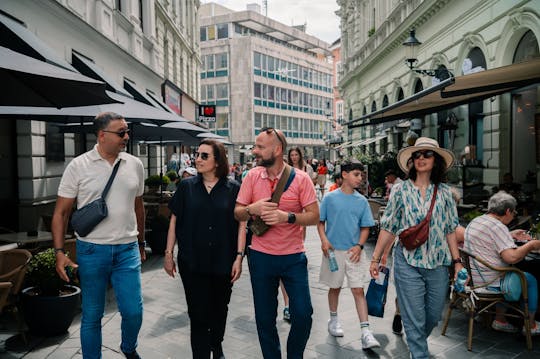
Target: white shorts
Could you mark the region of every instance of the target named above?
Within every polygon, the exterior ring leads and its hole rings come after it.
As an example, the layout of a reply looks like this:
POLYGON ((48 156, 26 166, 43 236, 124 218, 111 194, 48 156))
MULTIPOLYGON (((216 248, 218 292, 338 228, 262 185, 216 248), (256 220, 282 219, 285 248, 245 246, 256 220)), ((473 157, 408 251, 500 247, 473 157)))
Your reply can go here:
POLYGON ((347 251, 343 250, 334 250, 338 266, 338 271, 332 273, 329 269, 329 261, 327 257, 323 255, 322 260, 319 279, 320 283, 324 284, 332 288, 343 288, 344 278, 347 277, 347 287, 352 288, 363 288, 368 286, 370 279, 369 266, 370 264, 364 249, 360 256, 360 261, 356 263, 351 262, 347 251))

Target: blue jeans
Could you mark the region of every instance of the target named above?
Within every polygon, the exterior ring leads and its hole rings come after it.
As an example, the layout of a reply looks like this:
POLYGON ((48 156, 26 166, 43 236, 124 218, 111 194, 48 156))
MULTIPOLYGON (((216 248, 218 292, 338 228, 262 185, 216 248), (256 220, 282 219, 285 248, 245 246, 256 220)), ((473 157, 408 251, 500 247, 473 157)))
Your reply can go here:
POLYGON ((110 245, 95 244, 77 240, 77 257, 82 294, 81 344, 84 359, 101 358, 102 335, 101 330, 101 320, 104 314, 105 301, 107 288, 110 282, 113 286, 119 310, 122 318, 121 327, 121 351, 128 353, 135 351, 137 346, 137 337, 142 324, 143 310, 143 304, 141 286, 141 262, 138 244, 134 242, 128 244, 110 245))
MULTIPOLYGON (((527 272, 523 272, 526 278, 527 285, 528 301, 528 309, 530 313, 536 312, 538 308, 538 288, 537 279, 531 274, 527 272)), ((487 286, 487 289, 497 292, 500 292, 500 287, 487 286)), ((521 298, 521 302, 523 303, 523 298, 521 298)))
POLYGON ((417 268, 408 264, 403 254, 401 245, 397 245, 394 250, 394 274, 397 297, 409 348, 412 358, 429 358, 427 339, 440 320, 449 286, 448 267, 442 266, 432 269, 417 268))
POLYGON ((281 351, 279 338, 276 327, 276 319, 278 302, 277 298, 278 294, 279 280, 281 279, 289 296, 289 307, 291 318, 291 326, 287 343, 287 359, 302 359, 305 347, 310 335, 313 311, 311 301, 308 282, 307 259, 304 253, 299 253, 287 255, 270 255, 250 249, 249 256, 249 265, 255 309, 255 316, 259 340, 264 358, 269 359, 281 358, 281 351))

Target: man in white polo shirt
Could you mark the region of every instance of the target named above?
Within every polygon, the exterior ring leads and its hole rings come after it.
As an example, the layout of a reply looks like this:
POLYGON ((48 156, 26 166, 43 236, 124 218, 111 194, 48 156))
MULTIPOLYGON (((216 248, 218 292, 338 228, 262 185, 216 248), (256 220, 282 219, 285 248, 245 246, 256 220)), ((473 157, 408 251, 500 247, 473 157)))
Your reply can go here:
POLYGON ((136 351, 138 334, 142 323, 143 306, 140 275, 141 261, 145 260, 144 241, 144 210, 142 196, 144 189, 144 170, 142 162, 137 158, 125 152, 129 129, 123 117, 114 113, 108 112, 97 115, 94 122, 98 142, 93 149, 73 159, 65 169, 58 191, 58 196, 52 222, 52 230, 56 255, 56 269, 61 278, 69 282, 65 267, 78 268, 82 293, 81 345, 84 359, 101 358, 101 320, 103 316, 106 292, 109 282, 112 283, 122 318, 122 339, 120 347, 126 358, 140 358, 136 351), (75 200, 80 208, 100 197, 116 163, 120 162, 117 173, 105 199, 108 207, 108 216, 84 237, 77 234, 77 264, 71 261, 64 253, 64 234, 75 200))

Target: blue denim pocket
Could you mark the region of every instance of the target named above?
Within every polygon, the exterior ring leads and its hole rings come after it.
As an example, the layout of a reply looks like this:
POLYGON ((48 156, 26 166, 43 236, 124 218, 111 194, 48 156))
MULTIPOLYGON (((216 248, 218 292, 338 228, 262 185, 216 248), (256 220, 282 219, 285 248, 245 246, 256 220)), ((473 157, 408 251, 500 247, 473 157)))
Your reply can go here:
POLYGON ((88 242, 79 240, 77 240, 76 245, 77 249, 77 253, 80 254, 84 255, 93 254, 95 251, 95 246, 97 246, 93 243, 88 242))

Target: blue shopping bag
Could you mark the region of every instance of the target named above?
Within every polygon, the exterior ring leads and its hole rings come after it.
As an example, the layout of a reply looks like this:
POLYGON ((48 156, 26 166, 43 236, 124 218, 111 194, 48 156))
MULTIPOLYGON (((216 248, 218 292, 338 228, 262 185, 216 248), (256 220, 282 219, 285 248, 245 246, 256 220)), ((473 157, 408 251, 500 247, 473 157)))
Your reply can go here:
POLYGON ((368 313, 370 316, 383 317, 384 315, 384 309, 386 302, 387 292, 388 286, 389 268, 380 265, 379 270, 379 277, 377 280, 371 279, 366 295, 366 299, 368 308, 368 313))

